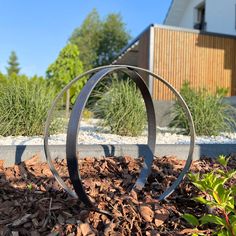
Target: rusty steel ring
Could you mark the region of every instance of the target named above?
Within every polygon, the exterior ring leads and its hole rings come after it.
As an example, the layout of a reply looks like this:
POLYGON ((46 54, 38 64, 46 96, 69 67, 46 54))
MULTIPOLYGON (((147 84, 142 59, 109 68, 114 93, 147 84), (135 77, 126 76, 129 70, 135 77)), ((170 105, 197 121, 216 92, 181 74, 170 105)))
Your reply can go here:
POLYGON ((139 189, 143 187, 150 173, 153 159, 153 155, 155 152, 156 126, 154 109, 150 93, 149 93, 147 88, 141 77, 138 73, 139 71, 144 72, 165 84, 176 96, 181 105, 184 110, 188 120, 190 129, 190 146, 187 160, 183 169, 173 184, 158 197, 158 200, 162 200, 169 196, 175 189, 183 179, 188 171, 192 162, 193 150, 194 150, 195 132, 194 126, 191 114, 184 100, 174 87, 162 78, 148 70, 137 67, 124 65, 112 65, 110 66, 105 66, 96 68, 86 72, 73 80, 66 86, 63 89, 58 95, 54 101, 48 114, 46 122, 44 140, 44 148, 47 161, 54 176, 64 190, 68 192, 72 197, 78 198, 88 206, 94 208, 94 206, 87 195, 83 187, 79 174, 77 156, 77 139, 79 123, 83 109, 90 94, 97 83, 107 74, 116 70, 120 70, 129 75, 140 89, 144 99, 147 111, 148 119, 148 144, 150 152, 148 156, 144 158, 144 164, 139 177, 135 184, 135 188, 139 189), (53 112, 59 100, 70 87, 81 78, 90 74, 94 74, 88 81, 77 98, 74 106, 71 115, 68 127, 66 147, 67 160, 68 170, 75 192, 70 189, 61 178, 53 165, 48 145, 49 128, 53 112))

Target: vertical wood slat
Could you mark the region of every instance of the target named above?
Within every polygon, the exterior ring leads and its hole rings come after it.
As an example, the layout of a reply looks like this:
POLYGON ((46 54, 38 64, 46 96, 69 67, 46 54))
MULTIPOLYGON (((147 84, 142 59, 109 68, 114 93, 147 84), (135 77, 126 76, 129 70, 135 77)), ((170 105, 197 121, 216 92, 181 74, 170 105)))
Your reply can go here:
MULTIPOLYGON (((149 46, 150 37, 150 29, 146 30, 141 36, 139 40, 138 51, 139 51, 138 56, 138 66, 140 66, 142 68, 149 69, 149 50, 150 44, 149 46)), ((146 73, 140 72, 140 74, 147 84, 148 86, 148 75, 146 73)))
MULTIPOLYGON (((203 87, 207 89, 210 92, 214 93, 217 88, 228 88, 229 90, 228 96, 236 95, 236 70, 236 39, 220 36, 210 35, 171 29, 154 27, 154 45, 153 67, 154 73, 156 73, 168 81, 179 91, 184 81, 189 81, 191 86, 196 88, 203 87)), ((160 82, 154 80, 153 95, 155 100, 170 100, 174 98, 173 94, 160 82)))

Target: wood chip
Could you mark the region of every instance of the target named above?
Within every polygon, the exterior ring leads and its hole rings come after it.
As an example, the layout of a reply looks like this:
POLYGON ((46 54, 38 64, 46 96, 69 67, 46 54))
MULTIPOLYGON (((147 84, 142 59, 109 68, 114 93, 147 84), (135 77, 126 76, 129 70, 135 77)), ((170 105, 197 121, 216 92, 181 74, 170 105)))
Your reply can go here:
POLYGON ((170 214, 168 210, 163 207, 157 207, 160 209, 156 209, 155 212, 154 219, 155 217, 155 225, 158 227, 162 225, 169 217, 170 214))
POLYGON ((40 159, 38 155, 34 156, 33 157, 29 159, 24 161, 24 163, 28 166, 32 166, 37 164, 40 163, 40 159))
POLYGON ((139 209, 139 211, 144 220, 148 222, 152 222, 152 221, 154 217, 154 211, 148 206, 140 206, 139 209))
POLYGON ((15 227, 19 226, 27 222, 31 215, 32 214, 25 214, 24 216, 16 220, 12 223, 12 226, 15 227))
POLYGON ((84 223, 79 225, 82 235, 83 236, 92 236, 96 234, 92 231, 92 230, 89 224, 88 223, 84 223))
POLYGON ((11 234, 12 232, 12 236, 19 236, 19 232, 17 231, 12 231, 11 234))
MULTIPOLYGON (((172 157, 164 158, 154 158, 153 169, 143 190, 135 192, 131 190, 139 173, 142 160, 129 157, 123 158, 97 158, 79 159, 80 174, 89 197, 94 194, 93 200, 98 208, 113 213, 113 218, 95 211, 91 211, 78 199, 73 199, 58 187, 55 179, 51 177, 50 171, 46 163, 38 163, 37 158, 17 166, 2 168, 0 162, 0 235, 30 235, 34 236, 45 235, 73 235, 77 236, 94 235, 116 236, 121 235, 184 235, 193 233, 193 229, 188 229, 188 223, 180 216, 186 211, 200 217, 205 214, 205 208, 200 204, 193 202, 192 198, 200 193, 186 178, 168 199, 168 202, 154 201, 173 181, 179 173, 179 168, 185 163, 172 157), (32 190, 27 186, 32 185, 32 190)), ((210 158, 193 162, 192 171, 205 173, 214 169, 220 169, 219 165, 210 158)), ((73 188, 68 178, 66 160, 55 160, 54 164, 60 175, 69 187, 73 188)), ((236 154, 229 162, 228 169, 236 169, 236 154)), ((203 234, 210 235, 215 231, 215 226, 211 223, 203 234)), ((231 183, 236 184, 236 177, 231 183)))

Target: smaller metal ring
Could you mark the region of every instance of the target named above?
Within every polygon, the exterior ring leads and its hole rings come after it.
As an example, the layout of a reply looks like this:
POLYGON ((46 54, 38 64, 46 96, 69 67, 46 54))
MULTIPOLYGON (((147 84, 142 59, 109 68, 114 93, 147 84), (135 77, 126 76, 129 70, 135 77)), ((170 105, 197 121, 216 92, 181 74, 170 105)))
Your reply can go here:
POLYGON ((144 160, 143 166, 141 170, 140 175, 135 184, 134 188, 141 189, 143 188, 151 171, 151 167, 153 160, 153 156, 155 151, 156 135, 156 123, 155 112, 151 96, 147 87, 145 83, 141 77, 136 71, 129 69, 125 67, 121 67, 117 68, 109 68, 103 69, 98 72, 91 77, 81 91, 77 98, 72 110, 68 126, 66 148, 67 166, 71 181, 77 195, 80 199, 85 204, 90 207, 94 205, 90 200, 84 189, 79 173, 77 155, 77 141, 79 126, 83 111, 85 107, 87 101, 92 91, 97 84, 108 74, 117 70, 124 72, 126 74, 134 81, 141 92, 145 103, 148 117, 148 142, 149 152, 145 155, 144 160))

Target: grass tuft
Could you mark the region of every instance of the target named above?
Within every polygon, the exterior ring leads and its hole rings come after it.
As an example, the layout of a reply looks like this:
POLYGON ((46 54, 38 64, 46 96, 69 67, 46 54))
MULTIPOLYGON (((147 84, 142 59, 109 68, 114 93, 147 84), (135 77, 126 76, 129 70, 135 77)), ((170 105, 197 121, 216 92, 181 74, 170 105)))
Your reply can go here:
POLYGON ((39 135, 43 134, 44 124, 46 118, 47 112, 52 101, 54 93, 47 85, 45 81, 39 80, 30 80, 24 77, 17 78, 12 78, 0 85, 0 135, 5 136, 14 135, 12 136, 21 135, 25 136, 34 135, 39 135))
POLYGON ((107 92, 98 94, 99 99, 95 105, 94 109, 94 114, 102 119, 101 125, 104 127, 109 127, 112 133, 124 136, 136 136, 141 135, 146 125, 147 117, 144 102, 141 94, 135 83, 131 79, 123 80, 119 80, 116 78, 112 80, 110 87, 108 85, 106 89, 107 92))
MULTIPOLYGON (((196 134, 199 135, 215 136, 220 134, 220 132, 226 131, 231 132, 235 127, 235 121, 236 109, 230 105, 223 102, 223 98, 225 94, 226 90, 224 89, 218 89, 215 94, 211 94, 205 89, 201 89, 195 90, 191 88, 189 83, 185 82, 180 92, 187 104, 191 112, 195 126, 196 134)), ((180 128, 185 130, 185 134, 189 134, 189 127, 187 119, 185 114, 178 102, 176 102, 173 109, 172 113, 174 117, 170 124, 170 127, 180 128)))

